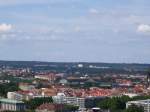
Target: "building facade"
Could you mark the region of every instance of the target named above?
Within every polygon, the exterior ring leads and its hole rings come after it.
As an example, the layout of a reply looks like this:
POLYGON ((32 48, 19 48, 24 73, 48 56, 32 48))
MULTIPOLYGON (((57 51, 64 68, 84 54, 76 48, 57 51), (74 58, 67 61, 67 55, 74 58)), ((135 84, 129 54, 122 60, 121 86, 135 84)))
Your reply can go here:
POLYGON ((130 101, 126 103, 126 108, 127 108, 132 105, 135 105, 141 107, 141 105, 144 109, 144 112, 150 112, 150 99, 146 99, 148 100, 142 100, 134 101, 130 101))
POLYGON ((11 100, 18 100, 16 101, 28 100, 32 98, 32 97, 28 95, 22 94, 15 92, 8 92, 7 94, 7 98, 11 100))
POLYGON ((56 96, 51 97, 53 98, 54 103, 61 104, 67 104, 72 105, 79 106, 80 110, 81 109, 85 108, 85 98, 72 97, 68 97, 63 94, 65 93, 58 93, 58 95, 56 96))
POLYGON ((7 99, 0 99, 0 103, 1 101, 0 106, 0 107, 2 111, 7 111, 5 110, 10 111, 25 111, 26 109, 26 105, 23 103, 25 102, 13 100, 7 99))

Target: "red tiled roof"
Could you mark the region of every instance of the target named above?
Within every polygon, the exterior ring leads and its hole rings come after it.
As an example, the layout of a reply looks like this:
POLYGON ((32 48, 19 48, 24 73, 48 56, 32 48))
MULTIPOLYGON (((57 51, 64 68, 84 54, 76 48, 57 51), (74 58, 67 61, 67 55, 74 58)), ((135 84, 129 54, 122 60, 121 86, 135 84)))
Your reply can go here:
POLYGON ((41 105, 36 109, 39 110, 50 110, 48 111, 54 110, 58 110, 64 107, 63 106, 62 104, 54 104, 46 103, 41 105))

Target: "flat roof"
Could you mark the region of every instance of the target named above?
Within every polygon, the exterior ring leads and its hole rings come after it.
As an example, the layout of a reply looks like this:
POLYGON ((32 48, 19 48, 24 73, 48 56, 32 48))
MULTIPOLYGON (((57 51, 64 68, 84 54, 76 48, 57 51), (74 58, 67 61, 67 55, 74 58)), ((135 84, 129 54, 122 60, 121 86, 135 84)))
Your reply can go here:
POLYGON ((142 104, 146 104, 150 103, 150 99, 146 99, 148 100, 142 100, 130 101, 126 103, 137 103, 135 104, 139 103, 142 104))
POLYGON ((10 99, 0 99, 0 102, 11 103, 16 103, 14 104, 19 103, 25 103, 23 101, 19 101, 10 99))

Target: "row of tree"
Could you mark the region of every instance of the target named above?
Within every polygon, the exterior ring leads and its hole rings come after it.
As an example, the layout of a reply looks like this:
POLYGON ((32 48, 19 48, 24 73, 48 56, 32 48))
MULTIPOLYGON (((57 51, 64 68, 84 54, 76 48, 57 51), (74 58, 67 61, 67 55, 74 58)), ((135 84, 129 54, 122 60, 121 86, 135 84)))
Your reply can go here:
POLYGON ((35 98, 28 101, 24 101, 25 103, 28 107, 28 109, 33 110, 34 110, 39 106, 45 103, 53 103, 53 101, 52 97, 44 97, 40 98, 35 98))
POLYGON ((141 109, 143 110, 143 108, 141 108, 139 109, 137 106, 135 106, 136 105, 129 107, 131 108, 126 109, 126 104, 128 101, 141 100, 150 99, 150 96, 138 96, 131 98, 127 96, 123 96, 121 97, 117 97, 107 98, 101 101, 97 102, 97 106, 101 108, 101 109, 108 110, 108 109, 112 112, 140 112, 139 111, 132 111, 131 110, 133 107, 133 110, 135 110, 135 107, 141 112, 144 112, 142 111, 141 110, 141 109))
MULTIPOLYGON (((24 101, 28 107, 28 112, 34 112, 36 108, 43 104, 48 103, 53 103, 53 101, 52 97, 43 97, 41 98, 35 98, 28 101, 24 101)), ((78 106, 68 105, 64 105, 61 111, 62 112, 73 112, 77 110, 78 110, 79 107, 78 106)), ((57 111, 60 112, 60 110, 57 111)))
POLYGON ((17 91, 19 90, 18 84, 16 83, 9 83, 5 84, 0 84, 0 96, 2 97, 6 97, 8 92, 17 91))

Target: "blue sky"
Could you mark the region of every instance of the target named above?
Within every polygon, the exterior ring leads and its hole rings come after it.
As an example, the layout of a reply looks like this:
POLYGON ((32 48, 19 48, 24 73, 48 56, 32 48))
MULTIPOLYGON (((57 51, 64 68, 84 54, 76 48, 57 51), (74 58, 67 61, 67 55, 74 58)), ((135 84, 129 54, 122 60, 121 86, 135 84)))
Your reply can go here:
POLYGON ((81 61, 90 62, 95 62, 138 63, 150 63, 150 12, 149 14, 150 6, 150 0, 0 0, 0 60, 17 60, 46 61, 77 62, 81 61))

